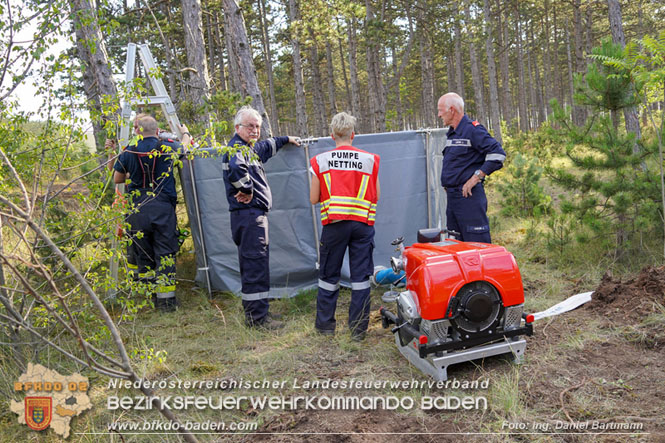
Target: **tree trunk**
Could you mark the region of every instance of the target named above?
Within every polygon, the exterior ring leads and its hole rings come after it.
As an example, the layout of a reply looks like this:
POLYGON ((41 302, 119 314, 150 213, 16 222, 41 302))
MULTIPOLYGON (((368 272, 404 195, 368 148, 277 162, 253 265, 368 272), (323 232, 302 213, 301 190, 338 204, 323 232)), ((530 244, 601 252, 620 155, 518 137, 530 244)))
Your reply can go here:
POLYGON ((366 52, 368 79, 370 117, 369 121, 372 132, 385 132, 386 128, 385 121, 385 115, 386 95, 381 73, 382 69, 380 54, 382 54, 383 50, 375 30, 370 29, 375 19, 374 13, 370 0, 366 0, 366 27, 367 35, 366 52))
POLYGON ((518 97, 519 119, 519 127, 522 132, 525 132, 529 129, 525 91, 525 78, 522 48, 522 37, 521 20, 518 2, 515 2, 515 17, 517 33, 515 38, 517 55, 518 81, 518 97))
POLYGON ((492 20, 490 6, 488 0, 484 0, 483 9, 487 35, 486 40, 486 53, 488 68, 489 90, 490 117, 488 124, 490 124, 495 138, 501 143, 502 139, 500 121, 497 76, 493 44, 493 37, 492 20))
POLYGON ((323 83, 319 67, 319 57, 316 40, 313 31, 309 29, 310 35, 312 39, 312 43, 309 48, 309 60, 312 73, 311 79, 312 81, 312 85, 313 105, 316 125, 315 129, 314 136, 322 137, 327 135, 326 113, 325 106, 325 101, 322 87, 323 83))
POLYGON ((99 26, 96 13, 90 0, 73 0, 70 4, 75 31, 77 51, 83 67, 83 79, 85 92, 93 122, 93 128, 95 135, 96 149, 98 153, 103 153, 106 135, 103 130, 107 121, 117 121, 119 117, 119 107, 115 107, 111 110, 102 108, 104 97, 111 98, 113 102, 118 102, 117 89, 109 64, 105 42, 99 26))
POLYGON ((537 126, 540 127, 546 120, 547 113, 546 112, 546 100, 544 96, 543 86, 542 82, 543 82, 542 78, 540 74, 541 70, 538 66, 538 58, 536 54, 534 54, 533 59, 533 73, 535 80, 536 104, 538 113, 537 114, 537 126))
MULTIPOLYGON (((545 69, 539 69, 538 58, 538 53, 535 52, 533 64, 535 81, 537 106, 538 106, 538 126, 539 126, 546 121, 547 114, 546 107, 546 99, 544 96, 543 78, 540 73, 545 69)), ((544 59, 544 52, 542 46, 539 51, 541 54, 541 59, 544 59)), ((532 41, 535 48, 536 45, 533 33, 533 26, 532 29, 532 41)))
POLYGON ((424 126, 431 128, 436 126, 436 107, 434 101, 434 78, 432 60, 433 59, 431 45, 430 36, 425 27, 426 22, 424 9, 426 5, 422 0, 418 9, 418 29, 420 56, 422 91, 422 107, 421 111, 423 118, 424 126))
POLYGON ((458 95, 465 97, 464 78, 464 65, 462 57, 462 43, 461 30, 460 19, 457 17, 455 20, 454 30, 455 34, 455 42, 454 51, 455 59, 456 75, 456 79, 457 91, 458 95))
POLYGON ((565 103, 564 96, 565 98, 564 92, 563 69, 560 69, 559 50, 560 52, 559 43, 559 34, 557 24, 557 14, 556 3, 552 3, 553 32, 553 56, 552 75, 554 87, 554 96, 558 99, 559 105, 563 106, 565 103))
MULTIPOLYGON (((294 29, 291 29, 291 43, 293 51, 292 55, 294 74, 295 93, 296 105, 296 130, 299 136, 305 137, 309 135, 307 119, 305 93, 303 75, 302 60, 300 50, 300 42, 299 37, 294 29)), ((299 20, 299 12, 298 5, 295 0, 289 0, 288 4, 289 18, 290 25, 299 20)))
POLYGON ((266 9, 265 0, 258 0, 260 23, 261 21, 262 38, 264 57, 269 88, 270 118, 271 125, 274 131, 280 135, 279 122, 275 95, 274 80, 271 50, 269 37, 267 16, 266 9))
POLYGON ((402 104, 401 97, 400 82, 400 78, 399 69, 397 63, 397 56, 396 51, 394 46, 390 49, 392 49, 392 62, 394 79, 395 89, 395 98, 396 120, 396 126, 394 129, 400 130, 404 130, 404 122, 402 104))
MULTIPOLYGON (((231 25, 230 14, 223 10, 224 24, 224 34, 227 52, 228 66, 228 74, 229 78, 228 85, 228 89, 233 92, 240 93, 242 89, 241 84, 241 79, 240 68, 238 64, 238 57, 235 52, 232 33, 233 26, 231 25)), ((243 23, 243 29, 244 27, 244 21, 243 23)))
MULTIPOLYGON (((399 59, 400 60, 398 65, 398 60, 397 51, 393 43, 392 50, 392 61, 394 74, 390 84, 389 90, 394 88, 396 99, 396 109, 398 125, 398 129, 402 130, 406 127, 406 123, 403 111, 403 104, 401 94, 401 79, 405 69, 409 62, 411 53, 416 37, 416 32, 414 26, 414 20, 410 11, 406 11, 408 23, 409 36, 405 47, 399 59)), ((432 78, 432 85, 434 82, 432 78)))
MULTIPOLYGON (((178 110, 181 103, 186 100, 184 75, 183 66, 179 57, 171 50, 172 58, 174 79, 173 88, 170 90, 171 98, 178 110)), ((160 4, 162 13, 165 17, 166 23, 174 23, 177 19, 174 15, 174 8, 170 7, 165 1, 160 4)), ((165 47, 172 48, 182 47, 182 39, 178 39, 173 33, 166 32, 165 39, 166 40, 165 47)), ((141 69, 141 64, 136 68, 141 69)))
POLYGON ((586 28, 585 37, 585 49, 587 54, 591 53, 593 46, 593 4, 594 0, 590 0, 592 1, 587 2, 586 9, 586 13, 585 24, 586 28))
POLYGON ((218 12, 214 10, 213 14, 214 20, 214 34, 216 42, 217 54, 218 65, 219 69, 219 73, 220 79, 218 88, 223 91, 227 89, 226 80, 225 65, 224 67, 223 47, 221 37, 221 32, 219 22, 218 12))
POLYGON ((189 71, 189 98, 194 106, 195 110, 195 120, 204 124, 205 128, 210 128, 210 123, 209 112, 205 111, 205 106, 209 99, 209 77, 205 53, 205 45, 202 28, 202 16, 200 0, 181 0, 183 19, 183 31, 188 64, 191 69, 189 71))
POLYGON ((330 112, 331 116, 337 114, 336 95, 334 79, 334 71, 332 55, 332 46, 329 40, 326 40, 326 66, 327 72, 328 94, 330 112))
POLYGON ((571 48, 570 35, 567 28, 565 28, 566 47, 567 53, 568 75, 569 102, 571 106, 573 105, 574 87, 573 66, 571 48))
POLYGON ((532 54, 533 48, 531 45, 527 35, 527 48, 526 52, 527 56, 527 70, 526 75, 528 79, 527 112, 529 125, 528 123, 529 130, 537 126, 535 123, 537 113, 535 83, 533 75, 533 59, 532 54))
POLYGON ((553 82, 551 76, 551 49, 549 17, 549 1, 545 0, 544 23, 543 30, 544 28, 544 33, 545 45, 543 57, 543 68, 544 90, 544 97, 545 119, 552 112, 548 102, 553 98, 553 82))
POLYGON ((223 0, 223 10, 229 26, 225 29, 226 35, 230 37, 231 49, 228 53, 232 52, 235 58, 235 63, 239 70, 239 74, 240 92, 245 96, 250 96, 253 100, 252 105, 259 113, 262 117, 263 122, 261 130, 261 135, 263 138, 271 136, 272 132, 269 117, 266 111, 260 88, 259 88, 251 50, 248 39, 242 12, 235 0, 223 0))
POLYGON ((530 90, 533 128, 536 128, 540 126, 544 120, 544 114, 542 96, 541 80, 539 75, 537 46, 534 39, 533 28, 532 21, 529 25, 529 64, 530 90))
POLYGON ((359 85, 357 67, 357 46, 355 24, 356 26, 356 19, 352 16, 349 21, 348 32, 349 62, 349 66, 351 90, 351 111, 354 117, 358 118, 358 128, 364 131, 366 119, 360 115, 360 108, 359 85))
MULTIPOLYGON (((608 0, 609 18, 611 32, 614 43, 625 47, 625 38, 622 26, 622 17, 621 8, 618 0, 608 0)), ((636 136, 636 140, 641 139, 641 131, 637 109, 635 106, 623 109, 626 131, 629 132, 633 132, 636 136)), ((636 142, 633 146, 633 154, 639 154, 640 150, 639 146, 636 142)), ((643 170, 645 167, 643 164, 643 170)))
MULTIPOLYGON (((638 11, 637 32, 636 39, 640 40, 644 37, 645 33, 643 19, 643 0, 638 0, 638 11)), ((642 107, 642 126, 646 126, 648 123, 648 117, 649 107, 654 110, 660 108, 660 102, 656 102, 649 105, 642 107)), ((665 202, 665 198, 663 201, 665 202)))
POLYGON ((475 44, 475 39, 474 24, 471 16, 469 3, 465 2, 464 8, 466 19, 466 25, 468 40, 469 55, 472 75, 472 81, 474 92, 474 107, 475 113, 472 115, 484 125, 489 127, 485 113, 485 109, 483 93, 483 87, 484 83, 478 61, 475 44))
MULTIPOLYGON (((177 91, 175 72, 178 67, 177 62, 173 57, 173 54, 169 40, 163 32, 161 28, 158 20, 151 8, 149 3, 147 1, 145 4, 151 15, 158 31, 162 42, 164 46, 164 50, 166 58, 167 67, 166 72, 168 83, 168 87, 167 91, 172 99, 175 99, 177 91)), ((133 36, 133 33, 128 34, 133 36)), ((125 9, 126 13, 127 9, 125 9)))
MULTIPOLYGON (((216 89, 216 85, 214 81, 215 63, 215 57, 216 51, 215 42, 213 34, 213 23, 211 13, 205 13, 206 33, 206 43, 208 51, 207 65, 209 69, 209 84, 210 92, 214 92, 216 89)), ((208 9, 208 5, 206 5, 206 9, 208 9)))
POLYGON ((352 95, 349 83, 349 79, 347 73, 345 58, 345 54, 341 37, 338 41, 338 45, 341 65, 342 65, 342 71, 344 80, 347 102, 347 109, 352 109, 352 95))
POLYGON ((456 91, 458 88, 456 82, 455 68, 453 50, 449 48, 450 52, 446 55, 447 67, 447 80, 448 84, 447 91, 456 91))
MULTIPOLYGON (((582 75, 586 72, 586 61, 584 58, 584 54, 582 30, 582 23, 581 0, 573 0, 572 4, 573 8, 574 43, 575 64, 574 65, 575 73, 582 75)), ((578 125, 583 125, 586 120, 587 113, 585 108, 581 106, 578 106, 573 103, 573 120, 578 125)))
POLYGON ((502 13, 503 4, 501 0, 497 0, 497 15, 499 27, 499 32, 498 32, 500 52, 499 61, 502 79, 502 99, 501 101, 503 117, 509 127, 513 127, 514 113, 514 108, 512 98, 510 80, 509 49, 508 22, 509 14, 505 14, 505 21, 502 20, 503 12, 502 13))

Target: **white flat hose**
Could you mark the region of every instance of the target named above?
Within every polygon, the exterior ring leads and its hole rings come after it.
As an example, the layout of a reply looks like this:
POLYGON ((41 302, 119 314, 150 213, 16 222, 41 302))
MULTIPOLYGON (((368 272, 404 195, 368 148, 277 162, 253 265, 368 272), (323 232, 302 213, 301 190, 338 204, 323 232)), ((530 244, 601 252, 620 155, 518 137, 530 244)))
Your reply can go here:
POLYGON ((534 318, 534 321, 544 318, 558 315, 572 310, 591 300, 593 291, 574 295, 559 303, 543 311, 532 314, 534 318))

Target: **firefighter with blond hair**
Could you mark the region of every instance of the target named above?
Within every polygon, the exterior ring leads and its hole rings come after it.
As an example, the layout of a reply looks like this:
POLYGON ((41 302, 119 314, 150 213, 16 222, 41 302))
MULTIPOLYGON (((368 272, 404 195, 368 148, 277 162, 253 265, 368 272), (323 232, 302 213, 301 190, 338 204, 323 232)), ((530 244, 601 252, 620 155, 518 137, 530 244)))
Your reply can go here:
POLYGON ((321 205, 321 219, 323 227, 320 242, 320 261, 315 329, 323 335, 333 335, 336 327, 335 313, 339 291, 342 264, 347 248, 349 252, 351 287, 351 301, 349 309, 349 326, 353 340, 364 340, 368 328, 370 308, 370 277, 373 272, 374 226, 377 202, 380 196, 380 188, 378 176, 380 157, 352 146, 355 135, 356 118, 342 111, 334 116, 331 122, 331 135, 336 145, 335 149, 319 154, 310 160, 311 174, 310 203, 321 205))

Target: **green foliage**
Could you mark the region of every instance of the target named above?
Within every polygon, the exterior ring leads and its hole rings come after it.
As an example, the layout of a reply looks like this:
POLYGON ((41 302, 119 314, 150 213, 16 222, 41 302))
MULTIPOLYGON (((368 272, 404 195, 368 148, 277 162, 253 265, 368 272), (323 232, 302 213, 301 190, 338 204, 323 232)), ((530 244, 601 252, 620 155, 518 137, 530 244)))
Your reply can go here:
POLYGON ((549 249, 557 252, 560 258, 563 256, 564 252, 572 242, 572 235, 574 228, 571 217, 564 213, 565 214, 554 214, 548 218, 546 223, 548 230, 546 233, 546 242, 549 249))
POLYGON ((561 137, 566 140, 566 155, 572 165, 548 168, 548 174, 568 192, 561 196, 560 211, 580 221, 577 241, 599 241, 609 250, 620 252, 644 229, 654 231, 661 223, 659 214, 653 210, 655 202, 659 200, 659 185, 656 179, 658 173, 654 171, 653 151, 644 150, 640 155, 633 154, 634 135, 630 134, 621 134, 606 114, 598 117, 583 128, 568 127, 568 132, 561 137), (644 171, 639 167, 645 157, 649 160, 644 171))
POLYGON ((210 102, 210 110, 213 117, 213 129, 216 140, 225 140, 231 138, 235 130, 233 122, 236 113, 242 106, 251 104, 252 100, 251 97, 242 97, 239 93, 235 93, 228 91, 218 91, 211 95, 210 102))
POLYGON ((502 175, 497 185, 503 198, 502 207, 502 214, 512 216, 537 217, 547 213, 551 205, 551 197, 545 193, 543 187, 540 182, 543 170, 535 160, 526 155, 516 153, 502 175))
POLYGON ((655 208, 660 198, 660 188, 657 180, 659 167, 655 152, 645 140, 641 141, 641 152, 634 154, 635 135, 621 131, 617 124, 617 111, 625 107, 634 106, 644 83, 633 81, 631 74, 622 67, 604 65, 598 57, 610 57, 615 58, 625 55, 621 48, 605 41, 600 48, 595 48, 596 61, 589 65, 584 81, 578 79, 576 99, 582 104, 595 109, 597 113, 580 128, 571 122, 570 113, 553 102, 554 120, 563 130, 555 132, 550 130, 549 135, 564 147, 567 162, 562 165, 547 167, 547 174, 567 192, 561 195, 560 216, 552 220, 550 227, 552 234, 548 240, 549 244, 560 251, 570 239, 567 230, 568 220, 576 220, 576 241, 581 244, 592 242, 613 255, 621 256, 631 248, 639 248, 641 236, 645 231, 657 235, 662 223, 661 215, 655 208))
POLYGON ((643 91, 643 95, 648 103, 661 100, 665 89, 665 31, 661 31, 658 36, 645 35, 640 42, 629 42, 621 53, 593 53, 590 57, 608 69, 611 69, 618 73, 615 77, 622 76, 630 76, 633 80, 643 91))
MULTIPOLYGON (((623 66, 611 65, 596 62, 589 64, 585 76, 577 75, 575 79, 575 100, 577 104, 588 106, 596 110, 606 110, 615 111, 625 108, 634 106, 639 103, 640 98, 636 91, 642 91, 643 83, 630 76, 630 70, 623 66)), ((625 55, 623 48, 619 45, 613 44, 610 40, 604 39, 600 47, 593 48, 592 54, 600 58, 621 58, 625 55)))

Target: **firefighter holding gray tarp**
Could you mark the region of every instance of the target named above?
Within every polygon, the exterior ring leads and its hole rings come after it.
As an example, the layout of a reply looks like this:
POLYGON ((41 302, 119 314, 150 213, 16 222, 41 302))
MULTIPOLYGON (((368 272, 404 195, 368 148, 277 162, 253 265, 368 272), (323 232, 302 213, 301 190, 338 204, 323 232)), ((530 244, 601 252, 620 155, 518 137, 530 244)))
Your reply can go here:
MULTIPOLYGON (((135 146, 128 146, 119 156, 114 165, 114 182, 118 184, 130 179, 127 190, 136 211, 128 215, 127 220, 130 225, 130 234, 134 247, 140 280, 154 284, 153 302, 158 310, 166 312, 175 310, 177 306, 175 291, 175 255, 179 246, 176 230, 177 224, 175 209, 177 199, 173 169, 173 153, 182 152, 182 144, 172 140, 160 140, 157 121, 151 115, 143 114, 136 119, 136 124, 140 138, 135 146)), ((182 141, 185 146, 192 140, 186 126, 181 126, 182 141)))
POLYGON ((315 327, 318 332, 325 335, 333 335, 336 327, 335 313, 339 290, 343 259, 348 246, 352 294, 349 310, 349 327, 354 340, 363 340, 368 329, 370 306, 370 277, 373 272, 374 226, 377 202, 381 193, 378 177, 380 157, 351 146, 354 137, 355 117, 343 112, 334 116, 331 123, 331 135, 337 145, 335 149, 318 155, 310 160, 312 175, 310 193, 311 204, 321 203, 321 220, 323 226, 320 243, 320 260, 316 318, 315 327))
POLYGON ((237 151, 233 153, 225 154, 222 165, 226 194, 229 205, 233 241, 237 245, 241 280, 241 296, 247 326, 268 329, 276 329, 284 326, 269 311, 270 286, 268 221, 267 214, 272 206, 272 196, 263 165, 285 145, 289 143, 300 146, 300 139, 293 136, 275 137, 257 142, 261 129, 262 119, 260 114, 249 106, 243 106, 236 114, 234 122, 236 133, 227 145, 237 151))

